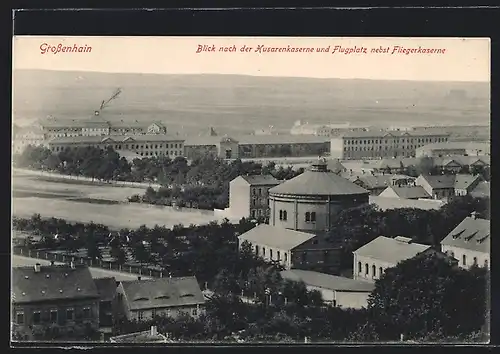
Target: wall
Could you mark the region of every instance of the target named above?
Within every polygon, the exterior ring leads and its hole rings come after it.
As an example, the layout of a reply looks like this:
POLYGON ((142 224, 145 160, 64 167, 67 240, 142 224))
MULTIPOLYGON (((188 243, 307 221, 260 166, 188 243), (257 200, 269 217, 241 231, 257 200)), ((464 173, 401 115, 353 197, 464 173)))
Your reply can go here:
POLYGON ((197 318, 204 312, 204 306, 183 306, 167 308, 162 308, 154 310, 152 309, 148 309, 141 311, 135 310, 130 312, 129 316, 129 320, 140 320, 139 312, 142 312, 142 320, 145 321, 149 320, 153 318, 153 312, 157 316, 161 316, 163 315, 174 318, 178 317, 184 314, 188 314, 189 316, 197 318))
POLYGON ((240 218, 244 217, 246 218, 250 216, 250 185, 242 177, 238 177, 233 180, 230 183, 229 203, 230 213, 236 217, 240 218))
POLYGON ((292 250, 292 260, 291 267, 299 269, 310 270, 327 273, 335 274, 339 271, 340 261, 340 256, 339 249, 330 242, 327 239, 324 235, 317 235, 317 236, 303 243, 292 250))
POLYGON ((355 251, 353 259, 353 279, 358 280, 374 281, 380 278, 381 274, 380 271, 380 267, 382 267, 382 275, 384 270, 395 266, 396 265, 385 261, 375 259, 368 257, 358 256, 355 251), (375 276, 373 276, 372 268, 375 264, 376 270, 375 276), (366 264, 368 264, 368 275, 366 274, 365 269, 366 264), (361 262, 362 267, 361 268, 361 272, 359 272, 359 267, 358 262, 361 262))
POLYGON ((331 139, 330 144, 330 156, 334 158, 343 159, 344 159, 344 147, 343 138, 334 138, 336 139, 331 139))
POLYGON ((269 202, 269 189, 276 185, 258 185, 256 186, 251 186, 250 190, 251 196, 250 214, 252 218, 264 216, 265 217, 269 217, 270 213, 269 202))
POLYGON ((381 197, 392 198, 396 198, 401 199, 399 195, 397 195, 393 189, 389 187, 387 187, 383 192, 378 195, 381 197))
POLYGON ((461 267, 466 269, 471 267, 473 264, 473 260, 476 256, 478 266, 484 266, 486 260, 488 265, 490 264, 490 254, 488 253, 479 252, 451 246, 446 245, 442 245, 441 249, 443 253, 446 253, 452 256, 459 261, 458 265, 461 267), (466 257, 466 265, 463 264, 463 255, 467 256, 466 257))
MULTIPOLYGON (((274 247, 270 247, 266 245, 262 244, 252 244, 253 249, 256 254, 261 256, 264 260, 269 261, 277 261, 287 269, 290 269, 292 264, 292 259, 291 252, 292 251, 274 247)), ((240 245, 244 241, 240 240, 240 245)))

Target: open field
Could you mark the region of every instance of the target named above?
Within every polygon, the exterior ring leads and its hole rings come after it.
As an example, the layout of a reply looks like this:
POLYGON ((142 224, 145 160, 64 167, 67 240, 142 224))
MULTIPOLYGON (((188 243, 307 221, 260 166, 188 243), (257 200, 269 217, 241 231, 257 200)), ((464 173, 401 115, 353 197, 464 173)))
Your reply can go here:
POLYGON ((128 203, 124 202, 126 198, 134 194, 141 194, 145 191, 138 188, 122 187, 107 185, 106 186, 70 183, 59 180, 42 179, 35 176, 16 175, 13 179, 13 215, 21 217, 30 217, 37 212, 43 217, 54 217, 76 222, 90 222, 101 223, 113 228, 118 229, 123 227, 134 228, 144 225, 152 227, 156 224, 170 227, 180 223, 185 225, 194 224, 202 224, 221 219, 217 217, 211 211, 179 211, 169 207, 156 206, 144 204, 128 203))
MULTIPOLYGON (((114 277, 118 281, 128 281, 137 279, 137 274, 133 274, 122 272, 120 272, 98 268, 89 268, 93 278, 97 278, 114 277)), ((42 265, 50 265, 50 261, 46 260, 39 259, 14 255, 13 255, 11 259, 12 267, 33 266, 37 263, 39 263, 42 265)), ((141 278, 148 279, 148 277, 141 275, 141 278)), ((63 264, 59 262, 55 262, 55 264, 63 264)))

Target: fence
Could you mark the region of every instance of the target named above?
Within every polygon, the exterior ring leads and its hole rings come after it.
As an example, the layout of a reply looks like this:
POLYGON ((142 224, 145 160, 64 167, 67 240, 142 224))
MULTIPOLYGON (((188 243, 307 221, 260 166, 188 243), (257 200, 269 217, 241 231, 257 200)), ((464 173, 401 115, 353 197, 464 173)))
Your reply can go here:
POLYGON ((160 278, 164 276, 168 276, 168 272, 164 270, 161 270, 149 267, 141 267, 140 265, 128 264, 120 265, 113 261, 101 260, 94 260, 74 255, 66 254, 48 250, 35 250, 20 246, 13 247, 13 254, 16 255, 38 259, 57 262, 67 263, 72 261, 76 264, 84 264, 90 267, 119 272, 141 275, 148 276, 154 278, 160 278))

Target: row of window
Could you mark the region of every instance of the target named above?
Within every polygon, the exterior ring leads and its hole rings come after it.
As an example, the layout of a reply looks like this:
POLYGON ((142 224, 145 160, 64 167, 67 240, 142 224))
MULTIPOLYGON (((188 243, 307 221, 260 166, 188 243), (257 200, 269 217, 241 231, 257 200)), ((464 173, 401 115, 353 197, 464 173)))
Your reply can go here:
POLYGON ((389 144, 389 140, 391 139, 393 143, 417 143, 415 142, 421 143, 444 142, 448 140, 447 138, 412 138, 400 139, 389 138, 389 139, 377 139, 359 140, 355 139, 351 140, 346 140, 346 145, 352 145, 383 144, 389 144))
MULTIPOLYGON (((364 273, 365 277, 368 277, 370 272, 370 267, 368 263, 365 263, 364 266, 364 273)), ((372 265, 371 268, 371 275, 374 279, 377 275, 377 267, 374 265, 372 265)), ((363 266, 361 262, 358 262, 358 273, 361 274, 363 273, 363 266)), ((378 277, 380 278, 382 276, 383 272, 383 268, 381 267, 379 267, 379 273, 378 277)))
MULTIPOLYGON (((62 313, 66 313, 64 319, 67 321, 75 321, 75 308, 68 308, 64 310, 58 309, 51 309, 49 312, 48 323, 57 323, 62 313)), ((48 320, 42 316, 42 312, 40 310, 36 310, 32 312, 33 324, 39 324, 43 323, 48 320)), ((16 324, 25 324, 25 315, 24 311, 16 311, 16 324)), ((91 318, 91 307, 83 307, 80 318, 87 319, 91 318)))
POLYGON ((422 145, 407 145, 409 146, 394 147, 384 146, 386 147, 379 146, 363 147, 359 147, 359 150, 358 149, 358 147, 344 147, 344 151, 384 151, 392 150, 397 149, 403 149, 401 150, 408 149, 413 150, 415 147, 415 149, 421 146, 422 145))
MULTIPOLYGON (((465 254, 462 255, 461 263, 463 266, 467 266, 467 255, 465 254)), ((478 261, 477 257, 473 257, 473 261, 472 265, 478 266, 478 261)), ((488 259, 485 259, 484 262, 483 266, 486 268, 488 268, 488 259)), ((448 253, 451 257, 455 258, 455 255, 453 251, 452 251, 448 253)))
MULTIPOLYGON (((281 255, 280 251, 276 251, 277 255, 276 261, 281 261, 281 255)), ((273 250, 271 249, 269 249, 269 259, 272 260, 273 260, 273 250)), ((266 257, 266 248, 264 247, 262 247, 262 256, 265 257, 266 257)), ((284 255, 284 262, 287 262, 288 260, 288 255, 286 252, 282 255, 284 255)), ((255 246, 255 251, 258 256, 259 254, 259 246, 255 246)))
MULTIPOLYGON (((316 212, 306 212, 305 215, 305 222, 316 222, 316 212)), ((280 210, 279 213, 279 219, 283 221, 287 221, 287 211, 285 210, 280 210)))
MULTIPOLYGON (((171 316, 171 312, 170 309, 163 310, 162 308, 162 311, 157 311, 156 309, 152 309, 152 316, 153 318, 162 313, 164 313, 167 317, 171 316)), ((198 314, 198 308, 194 308, 189 311, 184 310, 184 312, 190 313, 193 316, 197 316, 198 314)), ((145 311, 138 311, 137 316, 138 314, 138 319, 139 321, 143 321, 145 319, 144 312, 145 311)))
POLYGON ((256 217, 269 216, 270 210, 268 209, 254 209, 252 210, 251 211, 251 216, 254 220, 256 217))

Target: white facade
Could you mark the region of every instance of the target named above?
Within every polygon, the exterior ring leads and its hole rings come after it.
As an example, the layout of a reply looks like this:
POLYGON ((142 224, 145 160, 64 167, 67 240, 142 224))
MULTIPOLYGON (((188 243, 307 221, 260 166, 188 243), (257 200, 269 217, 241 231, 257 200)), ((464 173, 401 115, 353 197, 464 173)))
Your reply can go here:
POLYGON ((457 247, 456 246, 442 245, 441 247, 441 251, 458 260, 458 265, 462 268, 467 269, 475 264, 480 267, 486 266, 485 267, 489 268, 490 262, 490 254, 457 247))

